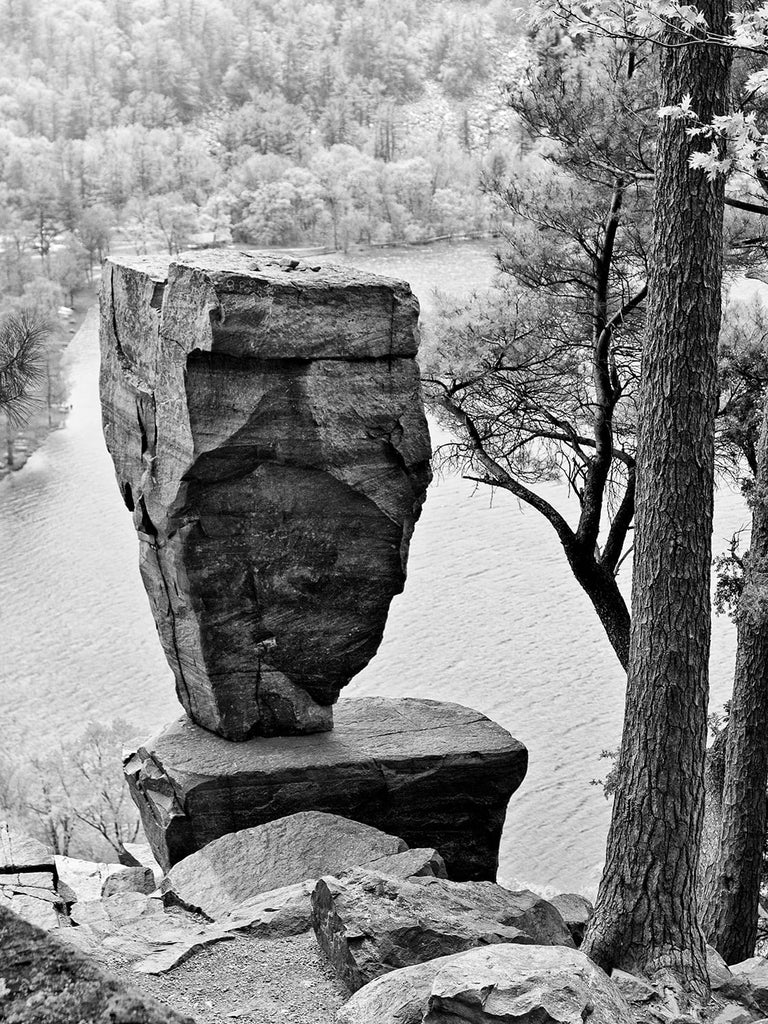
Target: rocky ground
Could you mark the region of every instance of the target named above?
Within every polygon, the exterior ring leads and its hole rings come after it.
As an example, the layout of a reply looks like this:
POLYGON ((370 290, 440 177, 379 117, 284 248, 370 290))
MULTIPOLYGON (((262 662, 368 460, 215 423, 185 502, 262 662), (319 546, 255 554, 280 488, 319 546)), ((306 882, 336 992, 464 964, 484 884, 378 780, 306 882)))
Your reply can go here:
POLYGON ((312 933, 287 938, 267 939, 238 936, 229 941, 203 949, 169 973, 157 976, 133 973, 128 959, 117 956, 107 958, 106 965, 124 982, 180 1013, 192 1016, 198 1024, 230 1024, 233 1020, 249 1024, 332 1024, 336 1013, 349 996, 323 956, 312 933))
POLYGON ((0 823, 0 1020, 12 1024, 224 1024, 233 1020, 260 1024, 513 1024, 568 1024, 589 1019, 590 1024, 768 1024, 768 960, 758 956, 730 970, 712 949, 707 956, 713 999, 703 1012, 687 1010, 684 994, 617 970, 609 978, 577 948, 593 908, 583 897, 566 894, 548 900, 528 891, 512 892, 490 881, 455 882, 446 877, 446 864, 434 848, 408 849, 400 838, 340 816, 306 811, 219 838, 162 873, 147 847, 130 846, 136 866, 91 863, 52 855, 44 846, 0 823))

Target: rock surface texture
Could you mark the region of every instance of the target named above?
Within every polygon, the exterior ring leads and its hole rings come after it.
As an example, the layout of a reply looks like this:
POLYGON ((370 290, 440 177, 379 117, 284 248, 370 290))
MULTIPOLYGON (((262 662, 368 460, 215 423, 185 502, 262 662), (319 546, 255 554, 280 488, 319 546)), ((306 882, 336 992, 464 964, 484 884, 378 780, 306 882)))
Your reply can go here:
POLYGON ((506 943, 574 946, 570 933, 558 912, 544 899, 528 891, 513 892, 489 882, 458 883, 433 877, 395 879, 371 870, 354 869, 340 878, 319 879, 312 898, 313 925, 318 942, 344 984, 353 992, 387 972, 479 946, 506 943))
POLYGON ((418 303, 406 283, 342 268, 220 250, 107 262, 103 276, 101 326, 101 395, 105 436, 122 493, 140 537, 140 567, 164 650, 174 672, 180 701, 194 722, 229 739, 326 731, 332 728, 332 708, 341 688, 368 663, 380 644, 391 598, 403 589, 409 543, 430 479, 430 446, 416 362, 418 303))
POLYGON ((0 821, 0 906, 19 915, 27 921, 42 928, 57 928, 63 919, 65 910, 64 900, 57 890, 56 869, 52 852, 41 843, 5 823, 0 821))
POLYGON ((371 827, 336 815, 308 810, 221 837, 175 865, 163 881, 162 889, 166 897, 192 910, 199 910, 217 920, 254 896, 328 874, 336 874, 355 865, 366 865, 405 850, 407 846, 402 840, 371 827))
POLYGON ((81 1024, 86 1021, 90 1024, 195 1024, 190 1018, 181 1016, 125 986, 79 952, 49 936, 43 931, 22 920, 0 906, 0 977, 3 981, 3 990, 0 996, 0 1017, 5 1020, 36 1024, 81 1024))
POLYGON ((401 837, 410 847, 429 847, 440 851, 451 879, 496 879, 499 843, 509 798, 524 779, 528 751, 505 730, 477 712, 458 705, 419 699, 365 698, 338 702, 334 731, 313 736, 262 738, 235 745, 198 727, 185 718, 170 725, 126 760, 125 771, 154 853, 164 870, 221 836, 308 809, 341 815, 401 837))
POLYGON ((505 944, 481 947, 463 953, 439 958, 384 975, 362 988, 346 1003, 337 1016, 337 1024, 472 1024, 580 1024, 633 1024, 632 1014, 625 1000, 602 970, 594 965, 580 951, 564 948, 505 944))

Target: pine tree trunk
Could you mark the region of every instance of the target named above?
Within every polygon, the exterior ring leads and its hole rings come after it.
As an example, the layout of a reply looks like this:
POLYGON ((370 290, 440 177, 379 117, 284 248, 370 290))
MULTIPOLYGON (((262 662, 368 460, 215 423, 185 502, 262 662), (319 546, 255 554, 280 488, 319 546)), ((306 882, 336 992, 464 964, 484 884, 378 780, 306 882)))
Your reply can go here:
MULTIPOLYGON (((723 181, 690 168, 687 160, 697 143, 686 135, 684 121, 662 118, 657 151, 654 209, 654 246, 649 288, 648 332, 641 373, 637 467, 638 479, 630 651, 624 729, 605 870, 583 948, 600 966, 622 968, 682 983, 696 998, 708 994, 704 939, 697 920, 696 887, 703 807, 703 771, 706 745, 710 624, 710 577, 717 347, 721 309, 723 181)), ((705 123, 727 109, 730 56, 723 47, 687 45, 663 47, 660 58, 661 104, 675 105, 690 91, 694 108, 705 123)), ((727 32, 725 4, 720 0, 700 4, 711 31, 727 32)), ((664 42, 681 41, 670 29, 664 42)))
POLYGON ((728 963, 736 963, 753 956, 757 934, 759 898, 766 824, 766 784, 768 780, 768 487, 768 402, 764 411, 758 453, 758 481, 752 507, 752 535, 749 553, 745 559, 744 587, 737 608, 737 649, 734 687, 728 726, 722 806, 722 824, 713 882, 706 888, 701 922, 708 939, 728 963))

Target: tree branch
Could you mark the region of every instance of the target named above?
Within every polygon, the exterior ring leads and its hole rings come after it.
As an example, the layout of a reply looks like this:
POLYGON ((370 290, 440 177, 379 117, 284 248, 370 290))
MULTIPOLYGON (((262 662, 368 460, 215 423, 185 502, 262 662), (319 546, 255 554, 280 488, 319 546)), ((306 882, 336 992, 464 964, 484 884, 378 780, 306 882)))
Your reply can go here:
POLYGON ((460 407, 455 404, 447 395, 438 399, 442 406, 461 427, 467 435, 476 455, 477 459, 489 474, 488 478, 466 477, 490 485, 502 487, 537 510, 550 522, 564 546, 574 545, 575 534, 560 513, 544 499, 518 481, 486 452, 482 439, 471 417, 460 407))

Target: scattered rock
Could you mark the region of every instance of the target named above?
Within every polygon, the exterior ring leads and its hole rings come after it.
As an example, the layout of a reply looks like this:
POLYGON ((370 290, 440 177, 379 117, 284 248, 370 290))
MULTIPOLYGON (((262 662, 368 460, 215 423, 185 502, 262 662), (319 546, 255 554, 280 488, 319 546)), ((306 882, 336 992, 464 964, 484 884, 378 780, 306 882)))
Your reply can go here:
POLYGON ((755 1019, 754 1014, 741 1005, 729 1003, 720 1010, 712 1020, 712 1024, 753 1024, 755 1019))
POLYGON ((426 700, 372 698, 339 701, 334 732, 309 736, 260 739, 234 745, 183 719, 169 726, 127 760, 125 771, 154 853, 165 870, 220 837, 301 811, 314 810, 338 814, 402 837, 410 847, 433 847, 443 856, 450 878, 495 880, 499 844, 508 801, 526 774, 527 753, 524 746, 480 713, 457 705, 426 700))
POLYGON ((212 927, 206 927, 191 935, 185 932, 174 938, 175 932, 170 930, 161 938, 156 941, 163 943, 160 947, 132 967, 134 971, 147 974, 161 974, 166 973, 181 964, 196 952, 220 941, 229 941, 234 938, 229 931, 212 927))
POLYGON ((372 861, 370 865, 371 870, 381 874, 403 879, 425 876, 443 878, 447 878, 446 864, 440 854, 432 848, 419 848, 408 850, 372 861))
POLYGON ((731 966, 730 969, 736 983, 746 984, 750 995, 759 1009, 764 1015, 768 1014, 768 960, 760 956, 756 956, 731 966))
POLYGON ((65 908, 52 888, 29 886, 17 886, 11 885, 0 885, 0 906, 31 924, 46 930, 56 929, 65 923, 65 908))
POLYGON ((157 888, 160 884, 163 876, 163 870, 155 858, 149 843, 125 843, 124 848, 126 852, 135 862, 135 866, 147 867, 152 870, 157 888))
POLYGON ((590 1024, 634 1024, 630 1009, 607 975, 578 950, 536 946, 532 947, 506 945, 490 949, 475 949, 442 966, 432 983, 424 1024, 465 1024, 540 1024, 546 1022, 561 1024, 589 1020, 590 1024))
POLYGON ((148 895, 156 890, 154 871, 149 867, 136 867, 134 868, 126 868, 122 871, 108 875, 103 884, 101 894, 102 898, 107 898, 119 893, 132 892, 148 895))
POLYGON ((235 930, 263 937, 286 937, 300 934, 311 929, 311 895, 316 884, 316 880, 309 880, 260 894, 246 901, 221 918, 218 923, 227 930, 235 930))
POLYGON ((77 950, 59 942, 42 930, 27 923, 0 906, 0 977, 3 981, 2 1006, 3 1019, 31 1024, 81 1024, 85 1021, 100 1024, 117 1021, 147 1024, 194 1024, 191 1018, 182 1016, 122 984, 77 950))
POLYGON ((613 969, 611 976, 612 982, 621 992, 625 999, 634 1006, 642 1006, 661 1002, 662 996, 652 983, 646 979, 619 969, 613 969))
MULTIPOLYGON (((312 929, 312 906, 311 897, 317 881, 312 879, 257 895, 241 904, 218 920, 221 926, 261 937, 286 937, 300 934, 312 929)), ((397 878, 420 877, 427 875, 435 877, 445 877, 445 868, 441 857, 433 849, 406 851, 373 862, 374 870, 397 878)), ((325 880, 332 890, 336 880, 329 875, 325 880)))
POLYGON ((4 822, 0 822, 0 874, 10 873, 15 874, 26 872, 52 872, 54 868, 54 858, 51 850, 37 840, 23 833, 4 822))
POLYGON ((543 899, 528 891, 512 892, 490 882, 458 883, 432 877, 398 879, 355 868, 340 879, 319 879, 312 897, 313 925, 320 946, 349 990, 354 991, 383 973, 477 946, 504 942, 573 945, 571 935, 557 911, 543 899))
POLYGON ((582 942, 587 924, 594 911, 592 903, 585 897, 579 894, 567 893, 554 896, 549 902, 558 910, 569 929, 576 945, 579 946, 582 942))
POLYGON ((200 910, 212 919, 218 919, 257 895, 327 874, 336 874, 354 865, 366 865, 406 849, 406 844, 400 839, 363 824, 336 815, 313 811, 305 811, 224 836, 176 864, 161 884, 167 897, 191 910, 200 910))
POLYGON ((504 944, 481 947, 399 970, 374 980, 354 994, 337 1016, 337 1024, 460 1024, 575 1024, 588 1020, 590 1024, 634 1024, 630 1008, 608 977, 578 950, 559 947, 504 944))
POLYGON ((336 1024, 421 1024, 426 1011, 432 984, 441 967, 451 962, 458 954, 433 959, 389 972, 371 981, 354 993, 336 1015, 336 1024))
POLYGON ((141 571, 159 633, 185 710, 196 723, 231 739, 323 731, 332 728, 332 707, 342 687, 369 662, 380 644, 391 599, 403 589, 409 543, 430 481, 430 446, 416 361, 419 304, 406 283, 328 264, 313 273, 303 264, 292 267, 269 255, 210 250, 177 256, 108 260, 103 272, 101 394, 105 435, 123 497, 133 515, 141 546, 141 571))
POLYGON ((716 949, 708 944, 706 948, 707 964, 707 970, 711 988, 716 991, 727 987, 732 984, 734 975, 722 957, 716 949))
POLYGON ((161 899, 151 897, 135 892, 118 893, 106 899, 79 902, 72 907, 70 912, 72 920, 76 925, 87 927, 91 932, 100 937, 111 935, 135 923, 141 919, 163 915, 164 909, 161 899))
POLYGON ((93 901, 101 898, 103 887, 110 876, 130 870, 122 865, 114 863, 92 862, 66 856, 56 855, 54 859, 58 886, 67 888, 61 892, 67 903, 93 901))

